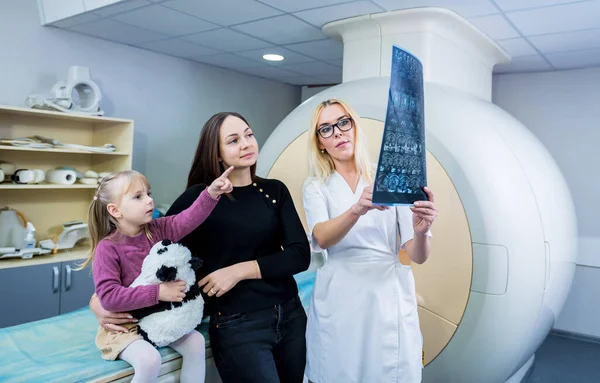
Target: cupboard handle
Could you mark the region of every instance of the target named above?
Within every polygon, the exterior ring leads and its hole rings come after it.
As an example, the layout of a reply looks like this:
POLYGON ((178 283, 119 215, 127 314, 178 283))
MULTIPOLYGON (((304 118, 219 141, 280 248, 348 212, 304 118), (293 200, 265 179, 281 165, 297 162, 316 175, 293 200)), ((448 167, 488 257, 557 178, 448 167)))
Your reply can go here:
POLYGON ((71 278, 72 270, 70 266, 71 265, 66 265, 65 268, 66 273, 65 284, 65 291, 68 291, 71 287, 71 278))
POLYGON ((53 293, 57 293, 59 288, 59 270, 57 266, 55 266, 52 268, 53 272, 53 293))

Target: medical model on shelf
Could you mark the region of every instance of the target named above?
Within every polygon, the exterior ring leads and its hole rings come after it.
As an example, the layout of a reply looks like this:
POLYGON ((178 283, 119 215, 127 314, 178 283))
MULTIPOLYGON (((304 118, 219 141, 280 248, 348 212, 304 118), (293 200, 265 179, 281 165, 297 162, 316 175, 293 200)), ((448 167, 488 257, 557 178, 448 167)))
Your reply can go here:
POLYGON ((113 144, 105 144, 102 146, 90 146, 66 143, 64 143, 56 139, 37 135, 32 137, 8 138, 0 138, 0 144, 32 149, 54 149, 67 148, 80 150, 89 152, 104 153, 110 153, 115 152, 116 148, 113 144))
POLYGON ((44 240, 39 242, 39 247, 35 237, 36 229, 32 222, 28 220, 22 212, 7 207, 0 209, 0 259, 5 258, 31 258, 35 255, 39 255, 52 253, 55 254, 59 250, 72 249, 79 243, 89 237, 88 225, 82 221, 77 221, 67 222, 63 224, 61 233, 53 239, 44 240))
POLYGON ((49 95, 44 96, 37 94, 27 97, 25 103, 29 108, 52 110, 68 113, 95 116, 105 115, 100 106, 100 102, 102 98, 102 94, 97 84, 91 80, 91 73, 89 67, 77 66, 70 66, 68 73, 68 77, 67 81, 58 81, 52 88, 49 95), (78 97, 72 97, 76 93, 78 97))
POLYGON ((35 232, 36 230, 33 224, 26 219, 22 212, 6 207, 0 210, 0 259, 16 257, 23 258, 30 258, 34 255, 50 253, 50 250, 46 250, 36 247, 35 232))
MULTIPOLYGON (((58 185, 72 185, 76 183, 95 186, 100 182, 100 180, 110 174, 109 172, 97 172, 89 170, 82 173, 72 167, 65 166, 45 171, 41 169, 19 169, 11 173, 6 173, 9 178, 7 181, 12 181, 13 183, 22 185, 48 183, 58 185)), ((5 180, 4 173, 0 173, 0 181, 5 180)))

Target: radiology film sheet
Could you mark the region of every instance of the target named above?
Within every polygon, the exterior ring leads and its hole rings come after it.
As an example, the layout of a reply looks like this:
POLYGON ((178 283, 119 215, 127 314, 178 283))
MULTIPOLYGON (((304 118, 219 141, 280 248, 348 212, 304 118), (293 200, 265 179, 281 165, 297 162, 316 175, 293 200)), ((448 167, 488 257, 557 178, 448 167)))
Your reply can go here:
POLYGON ((424 115, 423 65, 414 55, 394 45, 393 50, 388 102, 383 135, 379 156, 373 195, 373 204, 380 205, 412 205, 415 201, 428 199, 422 188, 427 185, 424 115))

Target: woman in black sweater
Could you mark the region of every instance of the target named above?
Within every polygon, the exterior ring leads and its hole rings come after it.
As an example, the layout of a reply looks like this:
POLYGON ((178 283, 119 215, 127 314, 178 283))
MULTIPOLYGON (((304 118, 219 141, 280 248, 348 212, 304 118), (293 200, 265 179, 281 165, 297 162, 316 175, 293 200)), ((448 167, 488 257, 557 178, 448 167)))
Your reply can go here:
POLYGON ((236 167, 229 177, 234 189, 230 196, 221 199, 207 220, 180 242, 204 260, 199 283, 206 295, 205 313, 210 316, 210 340, 217 368, 224 382, 302 382, 305 365, 305 341, 306 315, 300 301, 294 275, 307 269, 310 261, 310 250, 308 240, 288 189, 281 181, 256 178, 255 173, 258 150, 257 142, 246 120, 238 113, 218 113, 211 118, 202 129, 195 157, 189 174, 187 189, 173 204, 166 215, 177 214, 190 206, 204 188, 217 178, 230 166, 236 167))
POLYGON ((202 191, 232 165, 236 169, 228 176, 234 188, 230 195, 222 197, 207 220, 180 242, 205 261, 199 272, 200 284, 205 294, 205 314, 210 316, 210 342, 216 365, 223 382, 289 383, 302 382, 304 373, 306 349, 305 337, 306 315, 299 298, 294 275, 307 269, 310 261, 310 250, 308 240, 288 189, 281 181, 257 178, 255 172, 258 150, 257 142, 246 120, 240 114, 227 112, 217 114, 210 118, 202 129, 195 157, 189 174, 187 189, 172 205, 166 215, 176 214, 189 207, 202 191))

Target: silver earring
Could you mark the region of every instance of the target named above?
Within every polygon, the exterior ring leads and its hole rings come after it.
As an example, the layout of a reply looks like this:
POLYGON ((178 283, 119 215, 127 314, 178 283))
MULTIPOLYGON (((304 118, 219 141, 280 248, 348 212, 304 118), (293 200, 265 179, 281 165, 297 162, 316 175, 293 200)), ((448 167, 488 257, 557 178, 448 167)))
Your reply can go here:
POLYGON ((326 152, 324 151, 326 150, 322 149, 319 151, 323 154, 326 152))

